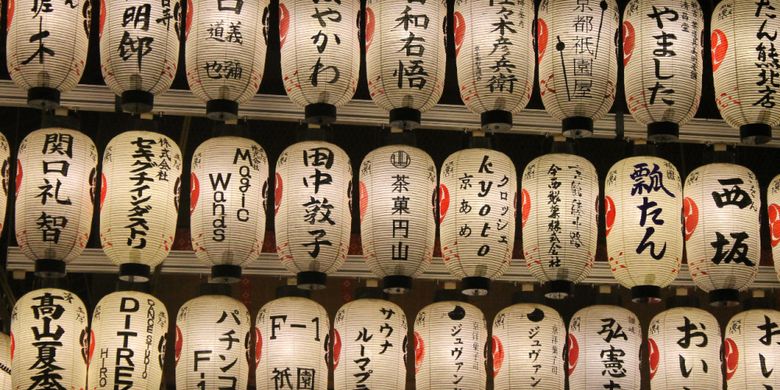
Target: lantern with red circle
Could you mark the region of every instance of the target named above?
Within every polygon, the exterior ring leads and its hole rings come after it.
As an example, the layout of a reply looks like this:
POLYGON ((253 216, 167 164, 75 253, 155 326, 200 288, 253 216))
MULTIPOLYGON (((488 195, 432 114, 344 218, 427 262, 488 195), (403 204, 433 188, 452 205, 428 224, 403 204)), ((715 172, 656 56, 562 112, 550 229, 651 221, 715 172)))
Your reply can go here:
POLYGON ((780 311, 764 309, 755 309, 738 313, 731 318, 725 329, 724 347, 725 371, 726 382, 729 389, 771 388, 780 386, 780 352, 778 348, 778 337, 780 337, 780 311), (778 375, 774 375, 774 370, 778 370, 778 375))
POLYGON ((768 187, 767 192, 767 211, 770 236, 770 241, 774 262, 774 266, 779 278, 780 278, 780 246, 777 245, 780 244, 780 175, 773 178, 768 187))
POLYGON ((7 208, 9 185, 10 187, 10 171, 11 167, 10 152, 10 148, 6 137, 0 132, 0 180, 1 184, 0 189, 0 232, 1 234, 5 224, 7 208))

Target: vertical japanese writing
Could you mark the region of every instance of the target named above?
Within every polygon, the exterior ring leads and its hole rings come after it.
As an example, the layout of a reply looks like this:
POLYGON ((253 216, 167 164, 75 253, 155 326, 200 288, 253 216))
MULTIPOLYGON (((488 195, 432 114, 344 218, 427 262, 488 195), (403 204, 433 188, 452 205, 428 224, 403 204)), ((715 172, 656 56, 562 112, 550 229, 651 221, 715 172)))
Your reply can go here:
POLYGON ((655 226, 663 226, 665 221, 661 217, 663 210, 656 201, 650 199, 651 194, 657 194, 660 196, 668 196, 675 199, 675 195, 666 188, 663 183, 664 173, 661 169, 658 164, 653 163, 652 167, 646 163, 637 163, 629 176, 633 183, 630 193, 632 197, 641 196, 642 198, 641 204, 636 206, 640 211, 640 216, 639 225, 645 228, 645 233, 642 239, 638 244, 635 250, 636 254, 643 254, 645 250, 649 250, 649 254, 654 260, 659 260, 663 258, 667 248, 667 244, 665 241, 658 250, 656 244, 652 237, 655 232, 655 226))
POLYGON ((602 349, 599 354, 603 368, 600 375, 610 382, 604 382, 603 388, 612 390, 615 389, 622 389, 619 379, 627 377, 627 370, 625 366, 624 367, 626 354, 624 349, 616 347, 612 340, 621 339, 628 342, 628 336, 620 323, 614 317, 600 318, 601 325, 600 329, 596 332, 608 346, 602 349), (616 378, 619 381, 615 382, 616 378))
MULTIPOLYGON (((320 385, 315 380, 317 377, 317 368, 313 367, 293 367, 289 366, 276 366, 272 368, 270 382, 273 383, 273 390, 282 390, 286 389, 297 390, 313 390, 319 388, 320 385)), ((271 335, 268 341, 275 340, 283 334, 295 333, 294 337, 299 337, 304 336, 308 338, 313 334, 313 341, 317 342, 321 342, 320 316, 313 317, 309 322, 288 322, 289 316, 284 314, 269 315, 269 319, 271 326, 271 335)), ((327 318, 325 321, 325 327, 327 327, 327 318)), ((263 321, 260 316, 258 322, 263 321)))
POLYGON ((774 44, 778 34, 777 30, 772 28, 774 24, 769 22, 777 17, 775 8, 769 0, 757 0, 753 3, 756 5, 755 17, 762 20, 761 24, 756 34, 756 38, 759 42, 755 49, 756 53, 756 60, 755 62, 757 81, 756 80, 757 92, 761 96, 758 100, 752 103, 753 106, 760 106, 767 109, 775 108, 775 95, 780 84, 780 60, 774 44))
POLYGON ((562 247, 559 235, 562 230, 560 218, 560 205, 561 201, 560 192, 560 188, 562 184, 557 175, 561 168, 554 163, 550 165, 547 173, 550 179, 548 186, 547 204, 549 208, 547 230, 549 234, 549 247, 547 252, 549 257, 548 267, 561 267, 560 252, 562 247))
POLYGON ((403 53, 405 58, 398 61, 398 68, 392 72, 397 79, 397 86, 399 89, 410 88, 415 88, 421 90, 426 86, 428 74, 423 57, 426 48, 425 45, 426 41, 424 36, 419 34, 429 29, 430 19, 426 13, 421 13, 415 4, 425 5, 426 0, 406 0, 406 4, 403 10, 395 20, 398 23, 391 29, 394 31, 403 30, 405 34, 399 39, 403 46, 397 51, 403 53))
POLYGON ((490 0, 489 5, 491 9, 490 13, 495 15, 495 21, 491 24, 492 28, 491 32, 496 34, 492 49, 489 55, 492 56, 497 52, 501 55, 495 59, 494 63, 490 67, 491 73, 490 77, 487 81, 487 86, 490 92, 502 92, 513 93, 515 83, 519 81, 514 73, 516 66, 511 60, 511 50, 514 44, 513 39, 517 34, 517 28, 523 26, 515 26, 515 22, 510 19, 516 11, 512 8, 515 7, 519 10, 523 9, 525 0, 490 0))
POLYGON ((66 331, 57 323, 65 312, 64 308, 61 303, 66 302, 71 303, 73 298, 72 294, 56 295, 44 290, 43 294, 32 298, 35 304, 31 306, 35 322, 30 328, 34 339, 33 346, 37 351, 35 363, 29 369, 31 373, 30 379, 31 383, 28 389, 62 389, 66 388, 62 382, 64 368, 57 360, 57 352, 63 345, 61 339, 66 331))
MULTIPOLYGON (((573 88, 569 86, 568 75, 566 78, 567 100, 578 99, 588 99, 592 97, 593 77, 593 62, 597 58, 603 24, 607 3, 603 0, 597 5, 589 0, 577 0, 576 5, 572 10, 571 26, 575 33, 573 40, 573 55, 572 62, 573 88), (599 20, 594 20, 593 11, 599 5, 601 9, 599 20)), ((558 35, 557 39, 556 50, 560 52, 561 63, 565 76, 567 72, 563 52, 567 46, 558 35)))
POLYGON ((333 181, 330 171, 334 163, 334 152, 326 147, 314 147, 303 151, 303 166, 312 168, 311 175, 302 178, 305 187, 314 190, 307 201, 302 204, 303 210, 303 221, 312 227, 307 232, 311 237, 311 241, 302 244, 304 248, 308 249, 308 255, 315 260, 319 255, 321 246, 332 246, 332 242, 327 237, 327 232, 321 225, 331 226, 337 222, 332 219, 331 214, 335 206, 329 202, 327 197, 318 197, 320 187, 332 185, 333 181))
POLYGON ((333 84, 339 81, 340 77, 340 70, 336 64, 330 64, 327 53, 329 45, 340 45, 342 38, 331 30, 338 30, 338 26, 342 21, 342 7, 341 0, 312 0, 312 6, 311 17, 318 22, 319 30, 310 38, 312 43, 316 48, 318 56, 316 62, 311 66, 309 80, 312 86, 317 87, 321 81, 327 84, 333 84))
POLYGON ((129 230, 129 235, 127 238, 127 245, 135 249, 141 249, 145 248, 147 242, 146 237, 149 227, 146 217, 146 215, 152 211, 151 198, 151 190, 150 183, 155 183, 153 168, 157 165, 154 159, 154 152, 151 147, 157 144, 157 140, 145 138, 139 136, 130 142, 135 148, 131 157, 135 160, 130 168, 131 175, 129 179, 132 183, 130 208, 127 215, 130 223, 124 227, 129 230))
POLYGON ((240 348, 242 340, 237 337, 241 334, 237 330, 242 326, 239 309, 233 310, 223 310, 215 320, 214 324, 220 328, 218 343, 214 348, 193 350, 193 372, 199 375, 200 380, 197 384, 197 389, 204 389, 215 388, 228 390, 237 388, 238 379, 234 367, 238 368, 238 359, 243 358, 242 354, 233 352, 234 348, 240 348), (216 378, 211 382, 202 366, 212 361, 216 361, 218 369, 216 378))
MULTIPOLYGON (((726 231, 728 232, 715 231, 715 240, 709 243, 716 251, 710 260, 715 264, 741 264, 751 267, 757 264, 748 257, 749 249, 748 243, 744 241, 750 238, 748 232, 743 231, 726 231)), ((755 211, 756 207, 753 200, 756 195, 755 190, 753 185, 754 181, 751 172, 750 175, 749 191, 744 190, 742 187, 745 183, 741 177, 731 177, 717 180, 722 187, 720 191, 713 191, 711 194, 714 204, 719 209, 727 209, 723 212, 735 208, 741 210, 747 208, 755 211)))
MULTIPOLYGON (((675 328, 679 334, 679 338, 676 342, 678 346, 683 350, 678 354, 679 368, 680 374, 685 378, 689 377, 694 369, 700 370, 705 374, 710 370, 706 360, 702 359, 693 359, 687 360, 686 355, 682 352, 687 352, 692 349, 702 349, 707 347, 709 341, 706 332, 706 327, 702 322, 695 323, 690 320, 688 316, 683 316, 683 324, 675 328)), ((698 354, 694 352, 691 354, 695 356, 698 354)))
POLYGON ((47 133, 45 137, 42 153, 42 183, 38 187, 39 193, 35 196, 40 199, 41 205, 52 204, 56 206, 47 211, 41 211, 41 215, 37 219, 37 225, 43 241, 55 244, 59 243, 61 232, 68 226, 68 218, 56 212, 56 210, 66 211, 62 207, 73 207, 70 198, 67 194, 61 194, 62 183, 61 179, 67 178, 74 147, 74 139, 71 134, 63 133, 47 133), (47 157, 54 158, 47 161, 47 157))
POLYGON ((173 17, 171 10, 170 0, 160 0, 161 16, 153 20, 152 12, 153 10, 152 3, 148 2, 129 6, 124 9, 121 20, 122 34, 117 50, 120 58, 124 61, 135 59, 139 72, 142 68, 144 58, 150 54, 153 49, 154 37, 150 32, 150 27, 154 23, 163 25, 167 31, 170 29, 170 21, 173 17))
MULTIPOLYGON (((216 8, 208 11, 215 10, 216 18, 206 26, 205 40, 212 43, 224 45, 226 56, 229 53, 234 55, 242 50, 244 40, 240 16, 242 12, 244 0, 209 0, 215 2, 216 8)), ((239 59, 233 57, 223 58, 206 58, 201 66, 209 79, 239 80, 243 79, 243 65, 239 59)))
POLYGON ((665 74, 661 71, 664 64, 672 61, 671 59, 678 56, 673 47, 677 37, 675 33, 667 32, 664 28, 664 23, 675 22, 679 20, 679 15, 677 11, 666 6, 660 8, 653 5, 651 10, 653 11, 646 15, 656 23, 659 33, 652 36, 656 41, 656 48, 652 51, 654 66, 655 84, 648 88, 650 95, 649 104, 653 105, 660 96, 660 101, 669 106, 674 105, 674 89, 666 86, 664 82, 671 83, 675 75, 673 73, 665 74))

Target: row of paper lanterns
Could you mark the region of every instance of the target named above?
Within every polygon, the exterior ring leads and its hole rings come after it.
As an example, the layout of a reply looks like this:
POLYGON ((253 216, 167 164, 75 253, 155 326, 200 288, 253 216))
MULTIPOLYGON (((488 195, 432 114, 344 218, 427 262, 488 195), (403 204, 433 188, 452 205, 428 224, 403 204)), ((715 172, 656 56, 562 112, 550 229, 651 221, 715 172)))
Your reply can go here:
MULTIPOLYGON (((676 139, 680 127, 691 119, 699 106, 702 85, 704 16, 697 0, 631 0, 624 11, 622 29, 616 1, 608 0, 593 4, 576 0, 542 1, 537 14, 532 0, 465 0, 454 3, 454 37, 459 89, 468 109, 481 116, 484 129, 511 128, 512 114, 520 112, 530 99, 537 57, 541 97, 549 115, 561 121, 565 135, 586 137, 614 103, 617 85, 618 39, 622 31, 625 95, 630 112, 654 140, 676 139)), ((421 113, 433 107, 442 95, 446 62, 444 21, 447 13, 446 1, 371 0, 365 5, 365 30, 360 29, 360 1, 346 0, 321 4, 315 0, 285 0, 278 4, 282 78, 287 95, 306 111, 307 122, 319 124, 334 122, 337 108, 350 101, 357 87, 360 65, 359 40, 365 41, 368 88, 376 105, 390 112, 391 125, 408 128, 419 125, 421 113)), ((269 18, 269 0, 189 0, 185 18, 179 0, 156 3, 100 1, 100 65, 107 86, 122 99, 124 110, 134 112, 151 111, 154 97, 168 89, 176 73, 180 36, 186 40, 186 74, 191 91, 207 104, 208 115, 215 119, 235 118, 239 107, 256 93, 263 77, 269 18)), ((779 29, 774 0, 756 2, 721 1, 712 13, 711 47, 716 104, 727 123, 740 131, 743 142, 762 143, 771 140, 771 127, 780 123, 780 111, 775 109, 777 67, 772 44, 779 29)), ((45 109, 58 105, 60 93, 75 87, 84 69, 88 47, 90 1, 61 5, 31 0, 16 0, 9 2, 8 66, 12 79, 28 92, 30 103, 45 109)))

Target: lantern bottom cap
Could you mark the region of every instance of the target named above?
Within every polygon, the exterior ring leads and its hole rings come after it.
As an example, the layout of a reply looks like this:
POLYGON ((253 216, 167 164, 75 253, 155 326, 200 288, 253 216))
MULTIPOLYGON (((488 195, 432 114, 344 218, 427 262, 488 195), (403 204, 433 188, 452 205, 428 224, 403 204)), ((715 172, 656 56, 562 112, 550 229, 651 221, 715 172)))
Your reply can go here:
POLYGON ((214 283, 233 283, 237 282, 241 279, 242 273, 242 268, 237 265, 221 264, 219 265, 215 265, 211 267, 211 281, 214 283))
POLYGON ((513 117, 511 112, 503 110, 492 110, 481 113, 481 128, 486 131, 509 131, 513 124, 513 117))
POLYGON ((416 109, 405 107, 392 109, 389 114, 389 123, 392 127, 396 127, 408 130, 414 129, 420 126, 421 120, 421 112, 416 109))
POLYGON ((772 140, 772 128, 768 124, 760 123, 754 123, 741 126, 740 129, 740 136, 742 143, 749 144, 765 144, 772 140))
POLYGON ((658 303, 662 301, 661 296, 661 289, 659 286, 649 285, 639 285, 631 288, 632 301, 636 303, 658 303))
POLYGON ((391 275, 383 278, 382 283, 382 288, 385 293, 392 294, 404 294, 408 292, 412 289, 412 279, 410 276, 400 275, 391 275))
POLYGON ((562 120, 562 134, 570 138, 579 138, 588 137, 593 134, 593 120, 588 117, 569 117, 562 120))
POLYGON ((123 92, 121 96, 121 107, 124 112, 135 113, 144 113, 152 111, 154 100, 154 95, 149 92, 141 90, 129 90, 123 92))
POLYGON ((206 114, 207 118, 217 121, 221 121, 236 120, 238 117, 238 103, 235 101, 224 99, 214 99, 208 101, 206 105, 206 114))
POLYGON ((739 295, 739 291, 735 289, 717 289, 709 292, 709 298, 711 306, 720 307, 734 307, 740 305, 739 295))
POLYGON ((42 110, 47 111, 55 109, 60 106, 60 98, 61 94, 59 90, 48 87, 33 87, 28 90, 27 99, 28 106, 42 110))
POLYGON ((550 299, 554 299, 558 300, 567 298, 574 295, 574 283, 570 281, 566 280, 553 280, 546 283, 547 288, 547 292, 545 293, 545 297, 550 299))
POLYGON ((302 289, 297 286, 291 285, 284 285, 276 288, 276 298, 295 297, 311 298, 311 291, 302 289))
POLYGON ((466 277, 462 279, 462 283, 461 290, 462 294, 470 296, 484 296, 488 294, 490 287, 490 279, 485 277, 480 277, 474 276, 472 277, 466 277))
POLYGON ((327 276, 325 273, 316 271, 304 271, 297 274, 297 284, 298 288, 306 290, 316 290, 325 289, 327 281, 327 276))
POLYGON ((66 265, 63 261, 55 259, 39 259, 35 261, 35 275, 42 278, 60 278, 66 276, 66 265))
POLYGON ((672 122, 655 122, 647 125, 647 132, 648 140, 655 142, 673 142, 678 140, 679 136, 679 124, 672 122))
POLYGON ((145 282, 149 280, 151 271, 151 267, 149 265, 136 263, 125 263, 120 265, 119 276, 120 281, 139 282, 145 282))
POLYGON ((305 121, 310 124, 328 125, 334 123, 337 117, 337 109, 335 105, 324 103, 313 103, 315 104, 310 104, 305 107, 305 121))

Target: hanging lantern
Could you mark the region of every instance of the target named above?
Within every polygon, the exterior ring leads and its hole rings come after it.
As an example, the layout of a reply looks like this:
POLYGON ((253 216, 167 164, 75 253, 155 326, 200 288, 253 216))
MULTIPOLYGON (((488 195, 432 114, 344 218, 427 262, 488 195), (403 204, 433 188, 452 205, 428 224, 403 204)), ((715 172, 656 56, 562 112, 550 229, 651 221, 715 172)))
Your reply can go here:
POLYGON ((605 0, 598 2, 585 2, 577 0, 542 0, 539 7, 536 33, 537 37, 539 72, 539 86, 546 111, 554 118, 562 121, 562 132, 568 137, 590 136, 593 131, 593 122, 599 120, 605 116, 614 102, 617 82, 617 44, 619 21, 619 11, 615 0, 605 0))
POLYGON ((175 357, 177 389, 220 389, 225 388, 246 389, 248 383, 251 336, 250 329, 252 325, 249 311, 241 302, 227 296, 213 295, 205 295, 188 301, 179 310, 176 322, 175 357))
MULTIPOLYGON (((99 31, 101 69, 106 85, 117 95, 121 97, 122 109, 127 112, 136 113, 148 112, 152 110, 155 95, 161 94, 170 87, 177 71, 179 51, 179 41, 183 27, 189 31, 192 14, 188 13, 186 26, 182 26, 182 7, 179 0, 162 0, 158 2, 147 2, 140 0, 115 1, 101 0, 99 31)), ((225 9, 238 10, 244 1, 236 0, 220 2, 225 9)))
POLYGON ((7 334, 0 333, 0 389, 5 390, 9 390, 13 389, 11 381, 12 381, 11 372, 11 339, 7 334))
POLYGON ((587 277, 592 269, 597 246, 599 181, 595 168, 588 160, 572 154, 552 153, 535 158, 525 168, 522 179, 522 211, 523 251, 527 266, 534 277, 541 282, 548 284, 547 298, 562 299, 573 293, 573 284, 580 282, 587 277))
POLYGON ((36 275, 64 276, 66 264, 80 256, 86 246, 90 235, 94 202, 98 152, 91 139, 79 131, 62 128, 47 128, 34 131, 24 138, 19 148, 17 162, 15 225, 16 237, 20 250, 35 263, 36 275))
POLYGON ((306 122, 317 124, 328 124, 335 121, 337 108, 349 102, 357 88, 360 69, 360 25, 358 17, 360 10, 360 0, 342 0, 325 5, 307 0, 281 0, 279 6, 279 26, 282 78, 287 95, 296 104, 305 108, 306 122))
POLYGON ((568 340, 568 363, 569 386, 573 389, 593 390, 609 388, 639 389, 641 381, 640 368, 640 349, 642 342, 642 329, 639 321, 633 313, 621 307, 606 305, 596 305, 582 309, 575 313, 570 322, 568 340))
POLYGON ((330 342, 329 334, 330 326, 328 314, 322 306, 310 299, 301 297, 284 297, 269 302, 260 309, 256 323, 255 345, 256 389, 263 389, 293 387, 316 390, 326 390, 328 385, 328 373, 330 342))
POLYGON ((711 36, 712 66, 716 104, 724 120, 731 126, 739 129, 742 143, 762 144, 770 141, 772 137, 772 128, 780 123, 780 111, 776 107, 777 84, 774 79, 778 71, 773 49, 776 35, 780 29, 780 21, 775 10, 779 5, 776 0, 757 1, 724 0, 718 3, 712 14, 711 36))
POLYGON ((404 145, 390 145, 372 151, 362 161, 360 172, 360 222, 363 253, 367 263, 374 274, 383 278, 383 289, 390 293, 403 293, 412 288, 412 278, 422 274, 430 266, 435 239, 435 206, 434 199, 437 181, 437 172, 432 158, 421 149, 404 145))
POLYGON ((33 290, 26 294, 16 302, 11 316, 10 367, 3 367, 2 371, 10 373, 14 389, 34 389, 51 388, 84 389, 86 385, 87 369, 87 353, 89 345, 88 316, 86 308, 78 296, 68 291, 52 288, 33 290))
POLYGON ((327 273, 337 270, 345 261, 349 245, 351 220, 350 210, 352 174, 350 159, 344 151, 334 144, 316 141, 303 141, 290 146, 281 153, 276 165, 275 188, 276 239, 277 251, 282 262, 289 271, 297 274, 299 288, 318 289, 325 287, 327 273))
POLYGON ((423 308, 417 315, 414 325, 414 346, 417 389, 440 389, 453 387, 474 390, 484 390, 486 386, 486 372, 487 328, 483 313, 476 307, 465 302, 444 301, 431 304, 423 308))
POLYGON ((778 346, 780 335, 780 312, 775 310, 755 309, 739 313, 732 317, 726 326, 723 353, 725 361, 727 388, 741 390, 759 388, 770 389, 780 386, 780 371, 776 376, 773 371, 780 370, 780 352, 778 346))
POLYGON ((269 0, 242 1, 206 0, 188 1, 187 17, 189 21, 185 35, 187 80, 191 91, 200 99, 207 102, 207 117, 214 120, 236 119, 239 104, 244 103, 253 97, 258 90, 263 76, 266 55, 268 14, 269 0))
POLYGON ((6 218, 9 186, 10 184, 10 171, 11 167, 10 154, 10 148, 6 137, 0 132, 0 181, 2 185, 0 187, 0 232, 1 234, 5 224, 6 218))
POLYGON ((711 304, 733 305, 739 303, 738 291, 746 289, 753 281, 758 271, 760 257, 759 212, 761 205, 758 182, 754 174, 747 168, 735 164, 715 163, 697 168, 687 176, 684 189, 684 220, 687 259, 691 276, 696 286, 709 293, 711 304))
POLYGON ((400 128, 411 129, 419 126, 422 112, 429 110, 439 101, 444 87, 446 63, 445 38, 447 4, 445 0, 418 1, 411 2, 404 0, 366 0, 366 24, 365 33, 366 67, 369 92, 374 103, 381 108, 389 112, 391 126, 400 128))
POLYGON ((624 10, 623 27, 623 64, 625 72, 625 93, 629 111, 636 121, 647 127, 648 139, 655 141, 673 141, 678 139, 679 128, 693 118, 698 108, 702 90, 702 45, 704 26, 703 13, 698 3, 685 0, 631 0, 624 10))
POLYGON ((190 223, 192 247, 200 260, 212 266, 212 278, 226 282, 237 281, 241 276, 241 267, 259 258, 263 244, 266 222, 264 213, 267 188, 268 160, 265 152, 260 145, 249 139, 237 137, 219 137, 207 140, 196 149, 193 156, 190 183, 190 223))
POLYGON ((778 245, 780 242, 780 175, 773 178, 767 189, 767 208, 770 239, 775 270, 780 280, 780 248, 778 245))
POLYGON ((520 112, 527 104, 530 99, 533 87, 535 66, 532 28, 535 12, 533 0, 519 0, 511 2, 502 2, 470 0, 468 1, 456 1, 454 7, 454 35, 458 82, 461 97, 466 106, 473 112, 481 115, 481 122, 483 130, 506 131, 512 127, 512 114, 520 112))
POLYGON ((721 389, 722 385, 720 352, 721 346, 721 334, 717 319, 706 311, 692 307, 678 307, 661 312, 651 320, 648 333, 648 344, 651 387, 660 390, 694 387, 701 389, 721 389))
POLYGON ((386 300, 365 298, 352 301, 341 307, 337 313, 334 322, 334 333, 333 357, 335 390, 341 390, 366 388, 383 389, 401 389, 406 387, 407 320, 403 310, 395 304, 386 300))
POLYGON ((515 304, 499 312, 493 321, 492 346, 494 388, 498 390, 507 390, 517 388, 531 388, 543 390, 559 390, 564 388, 563 352, 566 335, 566 326, 559 314, 553 308, 536 304, 515 304))
POLYGON ((661 300, 661 289, 670 285, 679 273, 683 250, 682 221, 681 215, 683 199, 681 177, 673 164, 661 158, 649 156, 625 158, 612 166, 605 181, 605 209, 606 233, 608 256, 612 273, 622 286, 630 288, 634 301, 657 302, 661 300))
POLYGON ((120 267, 120 280, 135 279, 143 281, 148 279, 151 268, 160 264, 167 256, 173 243, 176 227, 182 165, 181 153, 177 144, 171 139, 161 134, 143 131, 128 131, 119 134, 110 141, 106 148, 103 159, 100 204, 100 234, 102 248, 110 260, 120 267))

